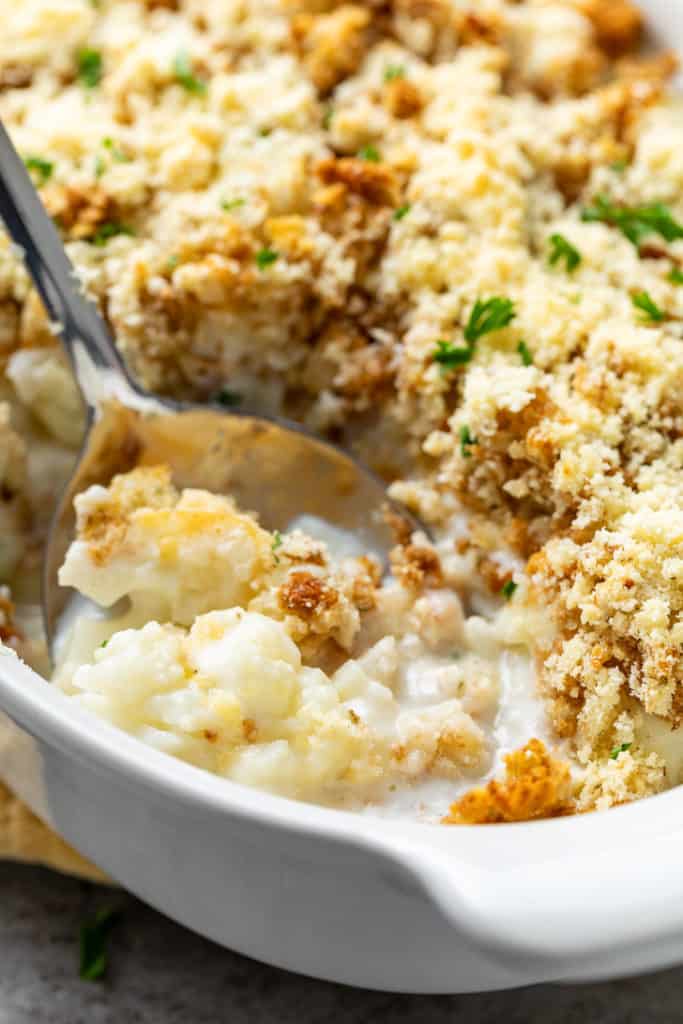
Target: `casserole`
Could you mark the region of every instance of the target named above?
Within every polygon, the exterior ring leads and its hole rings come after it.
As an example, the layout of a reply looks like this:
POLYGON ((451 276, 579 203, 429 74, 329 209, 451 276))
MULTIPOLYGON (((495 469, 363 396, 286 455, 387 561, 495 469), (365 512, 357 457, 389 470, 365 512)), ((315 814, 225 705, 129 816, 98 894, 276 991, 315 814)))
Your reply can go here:
MULTIPOLYGON (((62 696, 7 654, 1 662, 0 698, 9 715, 35 738, 23 746, 27 766, 10 783, 73 844, 112 875, 154 905, 206 935, 243 952, 290 969, 348 983, 406 991, 471 991, 552 979, 592 978, 670 964, 681 957, 683 929, 677 910, 678 830, 670 830, 676 791, 610 813, 488 830, 474 826, 451 830, 384 822, 303 806, 211 778, 143 747, 67 705, 62 696), (648 856, 654 836, 658 838, 656 870, 648 856)), ((670 40, 680 31, 683 12, 652 3, 647 10, 670 40)))

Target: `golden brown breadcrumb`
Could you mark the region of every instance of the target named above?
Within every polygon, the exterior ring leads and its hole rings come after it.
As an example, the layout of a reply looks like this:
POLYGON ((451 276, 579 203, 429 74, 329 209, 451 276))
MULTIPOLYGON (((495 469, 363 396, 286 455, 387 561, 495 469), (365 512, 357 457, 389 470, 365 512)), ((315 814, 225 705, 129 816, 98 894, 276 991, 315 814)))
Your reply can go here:
POLYGON ((448 814, 443 820, 443 824, 488 824, 524 821, 565 815, 573 812, 573 797, 570 771, 567 764, 552 757, 539 739, 531 739, 525 746, 505 756, 506 770, 503 780, 491 780, 486 786, 471 790, 452 805, 448 814))

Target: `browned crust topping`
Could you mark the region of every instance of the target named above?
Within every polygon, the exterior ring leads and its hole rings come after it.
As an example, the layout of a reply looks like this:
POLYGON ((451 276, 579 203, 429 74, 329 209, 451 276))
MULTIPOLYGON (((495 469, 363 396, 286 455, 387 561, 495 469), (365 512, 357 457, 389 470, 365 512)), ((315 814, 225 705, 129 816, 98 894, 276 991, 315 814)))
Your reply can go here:
POLYGON ((339 599, 338 593, 323 580, 313 574, 303 571, 292 572, 287 580, 278 591, 278 602, 283 611, 292 613, 305 620, 310 620, 323 611, 335 606, 339 599))
POLYGON ((437 587, 443 583, 443 575, 439 557, 435 549, 426 544, 410 543, 404 546, 398 546, 389 554, 393 573, 403 586, 415 590, 421 590, 428 586, 437 587))
POLYGON ((395 205, 398 198, 398 182, 394 171, 389 166, 353 157, 332 158, 319 161, 316 170, 317 175, 325 185, 343 184, 348 190, 377 205, 395 205))
POLYGON ((443 824, 487 824, 517 822, 565 815, 573 812, 571 775, 568 765, 552 757, 542 742, 534 738, 518 750, 505 756, 506 770, 503 780, 492 780, 484 787, 472 789, 452 805, 449 813, 443 820, 443 824))

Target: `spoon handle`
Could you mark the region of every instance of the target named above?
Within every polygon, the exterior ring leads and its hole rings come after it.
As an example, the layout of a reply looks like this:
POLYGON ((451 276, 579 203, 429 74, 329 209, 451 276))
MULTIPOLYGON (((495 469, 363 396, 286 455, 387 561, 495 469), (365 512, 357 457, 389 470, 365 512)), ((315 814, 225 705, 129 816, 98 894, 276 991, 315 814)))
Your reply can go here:
POLYGON ((78 354, 81 348, 90 356, 88 362, 97 370, 109 370, 128 383, 128 375, 119 356, 107 326, 93 303, 85 297, 73 267, 64 249, 63 244, 35 189, 27 170, 4 127, 0 121, 0 215, 11 238, 20 249, 27 269, 43 301, 50 318, 60 325, 60 337, 71 362, 86 404, 92 409, 97 403, 92 381, 96 375, 88 372, 78 354))

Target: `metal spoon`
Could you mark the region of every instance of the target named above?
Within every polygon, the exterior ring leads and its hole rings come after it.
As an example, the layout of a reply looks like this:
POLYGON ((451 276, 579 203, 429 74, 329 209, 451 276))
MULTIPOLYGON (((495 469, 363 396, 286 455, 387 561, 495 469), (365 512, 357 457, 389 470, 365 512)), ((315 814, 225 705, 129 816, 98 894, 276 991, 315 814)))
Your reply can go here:
POLYGON ((242 412, 159 399, 148 394, 130 378, 106 325, 94 305, 84 295, 64 248, 4 127, 0 123, 0 216, 21 253, 52 321, 61 325, 60 336, 71 363, 88 413, 86 437, 73 474, 59 502, 48 537, 44 560, 43 611, 50 652, 60 614, 70 595, 69 588, 59 587, 57 575, 74 532, 73 497, 94 483, 107 484, 113 476, 139 465, 169 464, 176 486, 201 488, 232 495, 242 509, 255 512, 264 527, 284 529, 297 515, 310 514, 356 533, 366 548, 384 557, 393 540, 381 510, 388 504, 384 484, 346 453, 289 422, 242 412))

